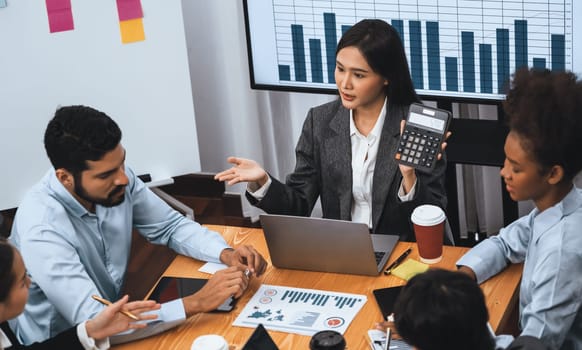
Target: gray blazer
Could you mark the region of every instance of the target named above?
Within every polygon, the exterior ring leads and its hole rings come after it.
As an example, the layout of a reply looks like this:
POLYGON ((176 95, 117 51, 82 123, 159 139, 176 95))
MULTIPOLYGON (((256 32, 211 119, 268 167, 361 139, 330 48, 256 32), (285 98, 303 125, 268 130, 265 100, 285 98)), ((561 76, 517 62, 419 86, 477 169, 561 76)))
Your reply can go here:
MULTIPOLYGON (((294 172, 286 177, 286 185, 273 178, 270 187, 262 200, 258 201, 247 193, 248 200, 254 205, 270 213, 276 214, 309 216, 318 197, 321 197, 323 217, 332 219, 351 220, 352 192, 351 144, 349 132, 349 110, 343 107, 340 99, 326 104, 312 108, 308 113, 296 149, 296 166, 294 172)), ((410 218, 413 209, 420 204, 433 204, 445 209, 447 200, 445 191, 444 178, 446 163, 444 155, 431 173, 417 172, 417 181, 415 195, 412 201, 401 202, 397 196, 402 177, 394 157, 398 145, 401 120, 406 118, 410 106, 401 106, 388 103, 387 113, 382 131, 373 178, 372 211, 373 233, 399 235, 401 240, 415 241, 410 218)))

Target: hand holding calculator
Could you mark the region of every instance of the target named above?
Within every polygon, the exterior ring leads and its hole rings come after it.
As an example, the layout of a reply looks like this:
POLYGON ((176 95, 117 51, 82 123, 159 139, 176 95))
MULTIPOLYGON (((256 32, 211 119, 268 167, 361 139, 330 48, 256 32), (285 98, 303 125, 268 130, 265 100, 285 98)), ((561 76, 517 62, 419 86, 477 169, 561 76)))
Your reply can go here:
POLYGON ((395 158, 399 163, 419 169, 427 171, 434 169, 441 146, 445 138, 452 116, 449 111, 426 106, 418 103, 413 103, 410 107, 409 113, 407 117, 404 129, 402 132, 395 158))

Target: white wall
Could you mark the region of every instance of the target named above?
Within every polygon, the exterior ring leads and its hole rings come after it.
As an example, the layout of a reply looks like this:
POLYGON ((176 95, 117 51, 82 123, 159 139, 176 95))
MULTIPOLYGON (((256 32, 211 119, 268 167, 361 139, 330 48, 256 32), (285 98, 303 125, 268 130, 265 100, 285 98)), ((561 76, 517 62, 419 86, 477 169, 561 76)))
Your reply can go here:
POLYGON ((180 0, 159 1, 155 0, 142 0, 146 40, 126 45, 121 44, 118 14, 115 1, 96 1, 74 0, 72 6, 75 29, 68 31, 50 34, 44 1, 8 1, 8 6, 0 9, 0 160, 2 167, 0 174, 0 209, 15 207, 30 187, 39 180, 50 167, 43 146, 44 129, 58 106, 77 104, 89 105, 108 114, 117 121, 124 133, 123 143, 127 150, 127 161, 138 174, 150 173, 154 180, 169 179, 173 176, 199 171, 200 164, 185 43, 180 0), (183 140, 180 144, 173 140, 183 140))

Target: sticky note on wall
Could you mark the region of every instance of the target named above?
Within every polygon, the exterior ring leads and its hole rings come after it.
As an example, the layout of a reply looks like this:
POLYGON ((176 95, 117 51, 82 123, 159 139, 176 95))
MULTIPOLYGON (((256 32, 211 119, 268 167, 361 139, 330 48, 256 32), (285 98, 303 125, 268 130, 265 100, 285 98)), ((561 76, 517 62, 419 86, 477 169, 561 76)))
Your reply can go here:
POLYGON ((141 4, 141 0, 116 0, 117 7, 120 24, 120 30, 122 43, 125 44, 145 40, 145 33, 143 23, 143 12, 141 4))
POLYGON ((8 7, 7 6, 7 1, 5 0, 0 0, 0 8, 8 7))
POLYGON ((46 0, 47 15, 48 15, 50 33, 66 31, 74 29, 74 25, 72 11, 71 0, 46 0))
POLYGON ((143 25, 143 21, 140 17, 139 19, 128 20, 124 21, 120 21, 120 27, 122 43, 126 44, 139 41, 145 41, 145 34, 143 25))
POLYGON ((143 18, 143 13, 141 4, 141 0, 116 0, 119 18, 119 21, 122 21, 134 19, 143 18))

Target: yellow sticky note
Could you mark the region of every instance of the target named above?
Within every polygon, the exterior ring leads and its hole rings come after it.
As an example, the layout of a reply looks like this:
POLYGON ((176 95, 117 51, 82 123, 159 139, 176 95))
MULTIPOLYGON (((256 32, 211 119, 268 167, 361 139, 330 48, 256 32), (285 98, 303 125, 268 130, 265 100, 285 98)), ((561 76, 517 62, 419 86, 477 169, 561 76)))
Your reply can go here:
POLYGON ((404 262, 391 271, 391 274, 407 281, 414 276, 420 273, 427 271, 430 267, 426 264, 413 259, 409 259, 404 262))
POLYGON ((120 25, 121 39, 123 44, 125 44, 140 41, 145 41, 145 35, 143 23, 143 18, 138 18, 136 19, 120 21, 120 25))

